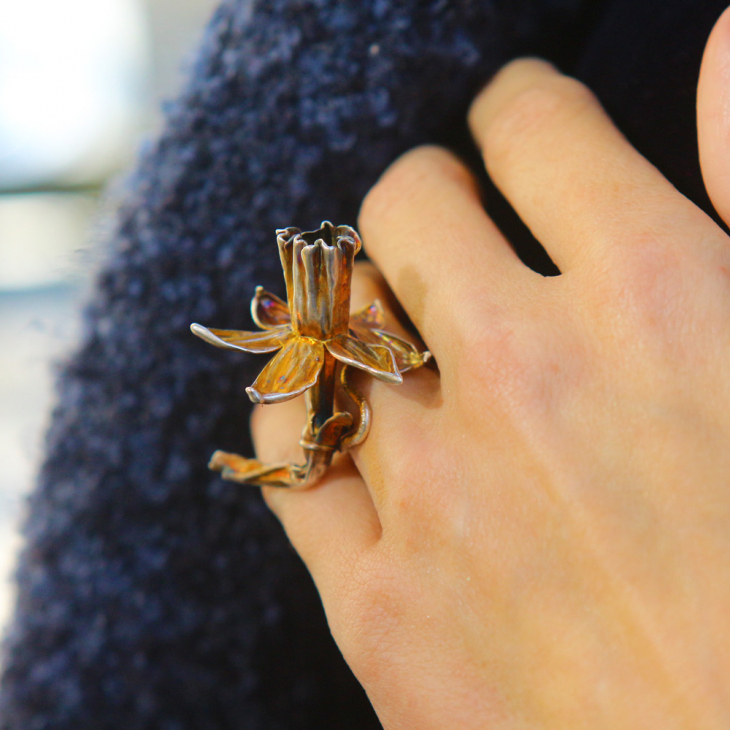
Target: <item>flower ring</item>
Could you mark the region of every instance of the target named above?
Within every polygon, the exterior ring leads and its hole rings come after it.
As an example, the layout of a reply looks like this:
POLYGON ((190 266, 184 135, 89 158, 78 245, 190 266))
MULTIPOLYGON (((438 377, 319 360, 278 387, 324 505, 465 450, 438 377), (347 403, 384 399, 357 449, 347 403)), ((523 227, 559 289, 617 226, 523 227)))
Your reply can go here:
POLYGON ((305 464, 267 464, 231 453, 215 451, 209 467, 222 473, 223 478, 252 485, 304 488, 315 484, 329 467, 335 450, 343 451, 363 441, 370 425, 370 410, 364 399, 352 386, 348 378, 349 368, 360 369, 383 381, 395 384, 402 383, 402 373, 421 366, 429 359, 430 352, 419 353, 413 345, 383 330, 384 314, 379 300, 351 315, 349 309, 354 258, 362 245, 357 232, 349 226, 335 226, 326 220, 318 230, 305 233, 294 227, 277 230, 277 242, 285 277, 288 303, 258 286, 251 304, 252 317, 262 332, 210 329, 198 324, 191 324, 192 332, 214 346, 256 353, 276 353, 246 392, 254 403, 268 404, 282 402, 306 392, 307 422, 300 442, 306 453, 305 464), (334 398, 338 368, 342 386, 359 411, 358 421, 347 411, 334 412, 334 398))

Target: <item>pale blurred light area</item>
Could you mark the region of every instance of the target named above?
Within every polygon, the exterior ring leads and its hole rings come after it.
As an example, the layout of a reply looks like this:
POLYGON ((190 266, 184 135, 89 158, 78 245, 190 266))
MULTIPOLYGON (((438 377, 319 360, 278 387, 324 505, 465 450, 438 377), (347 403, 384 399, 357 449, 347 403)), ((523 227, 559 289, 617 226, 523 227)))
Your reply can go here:
POLYGON ((90 224, 96 212, 96 199, 92 194, 53 192, 38 192, 0 195, 0 292, 11 292, 64 284, 72 285, 84 279, 87 273, 88 261, 84 254, 90 235, 90 224))
POLYGON ((102 187, 130 167, 141 141, 160 125, 159 101, 173 96, 181 84, 183 66, 214 7, 216 0, 0 0, 0 459, 0 635, 15 601, 12 574, 20 540, 18 529, 24 514, 24 501, 36 475, 42 453, 43 434, 53 402, 53 365, 73 348, 79 331, 78 308, 93 272, 96 242, 109 227, 97 208, 102 187))
POLYGON ((147 101, 148 31, 143 6, 137 0, 0 0, 0 188, 16 188, 56 182, 71 183, 90 183, 102 179, 117 167, 128 154, 132 138, 141 126, 147 101))

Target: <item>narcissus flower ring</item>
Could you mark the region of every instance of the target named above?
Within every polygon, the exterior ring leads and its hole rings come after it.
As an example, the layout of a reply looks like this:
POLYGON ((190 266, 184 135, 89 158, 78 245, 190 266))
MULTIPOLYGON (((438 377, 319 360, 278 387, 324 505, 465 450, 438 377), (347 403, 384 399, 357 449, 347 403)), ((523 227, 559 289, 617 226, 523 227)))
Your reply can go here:
POLYGON ((246 392, 254 403, 268 404, 282 402, 307 392, 308 426, 301 443, 308 457, 304 465, 264 465, 257 460, 217 451, 211 461, 211 468, 221 471, 224 478, 248 484, 293 487, 311 486, 319 479, 331 462, 333 453, 361 442, 367 434, 370 418, 368 406, 347 381, 347 368, 357 368, 383 381, 395 384, 402 383, 402 373, 421 366, 429 357, 429 352, 421 353, 410 343, 384 330, 384 313, 378 300, 350 316, 349 308, 354 257, 362 245, 357 232, 349 226, 335 226, 326 220, 318 230, 306 233, 292 227, 277 231, 277 242, 285 277, 288 303, 258 286, 251 305, 252 318, 262 331, 253 332, 207 328, 198 324, 191 325, 191 332, 217 347, 256 353, 276 353, 246 392), (340 381, 360 411, 357 425, 349 412, 333 413, 337 362, 342 363, 340 381))

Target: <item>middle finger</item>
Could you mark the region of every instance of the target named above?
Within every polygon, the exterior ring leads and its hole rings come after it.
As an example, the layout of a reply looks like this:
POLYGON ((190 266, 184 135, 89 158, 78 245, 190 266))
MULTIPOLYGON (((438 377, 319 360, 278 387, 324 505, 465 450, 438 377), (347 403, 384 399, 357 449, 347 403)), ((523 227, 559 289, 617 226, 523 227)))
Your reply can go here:
POLYGON ((708 240, 716 239, 719 230, 712 220, 674 188, 664 176, 633 147, 616 128, 592 93, 581 83, 559 73, 548 63, 534 59, 521 59, 506 65, 477 97, 469 114, 471 129, 482 151, 488 174, 563 272, 584 261, 590 264, 614 252, 624 257, 631 247, 661 241, 663 246, 685 248, 689 240, 697 240, 696 232, 704 232, 708 240))
POLYGON ((515 307, 525 291, 535 289, 528 284, 543 279, 524 265, 483 209, 476 183, 466 167, 446 150, 435 147, 422 147, 405 154, 390 167, 367 196, 361 211, 359 223, 365 248, 442 368, 460 355, 453 342, 467 319, 476 319, 475 312, 487 308, 493 316, 495 307, 515 307))

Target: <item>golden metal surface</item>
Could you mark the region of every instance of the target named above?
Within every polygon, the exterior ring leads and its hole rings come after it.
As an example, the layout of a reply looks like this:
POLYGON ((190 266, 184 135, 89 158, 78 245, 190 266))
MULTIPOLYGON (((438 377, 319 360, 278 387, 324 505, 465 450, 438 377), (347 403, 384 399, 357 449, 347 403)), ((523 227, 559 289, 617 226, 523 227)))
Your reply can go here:
POLYGON ((306 233, 291 227, 277 231, 277 242, 285 277, 288 303, 257 286, 251 306, 252 317, 262 332, 210 329, 198 324, 191 324, 193 334, 218 347, 256 353, 276 353, 246 392, 254 403, 269 404, 285 401, 305 393, 308 418, 300 442, 305 454, 304 464, 264 464, 260 461, 221 451, 213 453, 209 466, 231 481, 258 486, 306 488, 315 484, 328 469, 335 451, 345 451, 366 439, 372 415, 367 402, 351 383, 349 375, 352 368, 360 369, 383 381, 396 384, 402 383, 402 372, 422 366, 431 355, 427 352, 421 353, 411 344, 383 330, 384 313, 378 301, 351 315, 349 308, 354 257, 362 245, 357 232, 349 226, 335 226, 326 220, 318 230, 306 233), (335 410, 335 394, 338 378, 342 389, 356 409, 356 414, 335 410))

